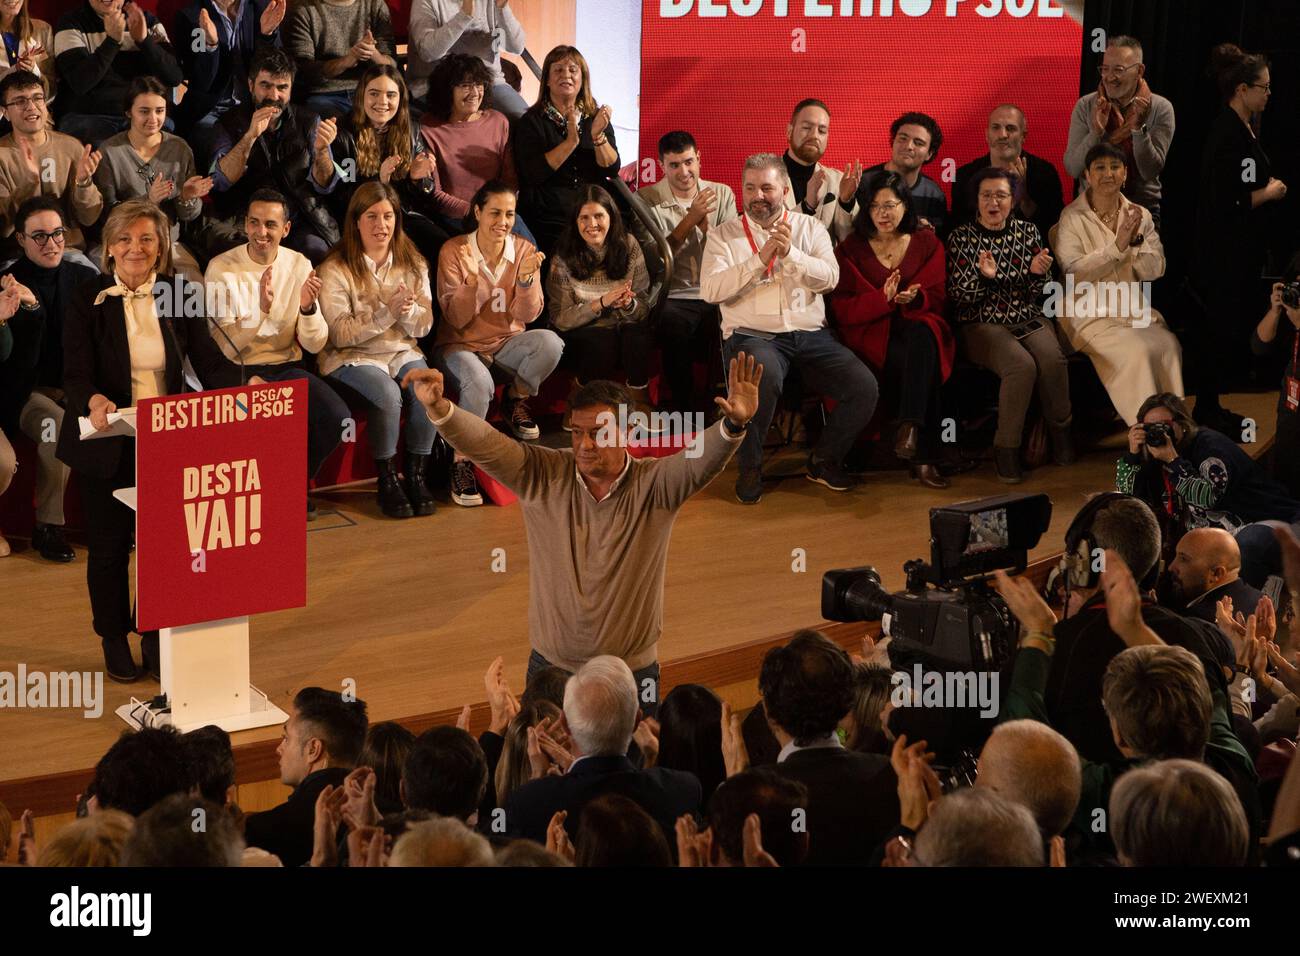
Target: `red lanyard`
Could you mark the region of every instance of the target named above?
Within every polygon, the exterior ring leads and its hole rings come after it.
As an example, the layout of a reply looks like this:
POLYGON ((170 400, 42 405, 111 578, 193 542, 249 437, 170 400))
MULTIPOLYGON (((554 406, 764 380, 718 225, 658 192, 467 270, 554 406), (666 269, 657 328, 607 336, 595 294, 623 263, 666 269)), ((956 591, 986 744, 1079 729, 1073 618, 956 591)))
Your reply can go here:
MULTIPOLYGON (((744 230, 752 251, 756 254, 760 251, 756 243, 750 227, 747 215, 742 215, 742 223, 744 230)), ((766 277, 770 277, 773 273, 777 258, 775 255, 767 265, 764 273, 766 277)), ((781 221, 784 222, 788 220, 788 210, 784 210, 781 221)))

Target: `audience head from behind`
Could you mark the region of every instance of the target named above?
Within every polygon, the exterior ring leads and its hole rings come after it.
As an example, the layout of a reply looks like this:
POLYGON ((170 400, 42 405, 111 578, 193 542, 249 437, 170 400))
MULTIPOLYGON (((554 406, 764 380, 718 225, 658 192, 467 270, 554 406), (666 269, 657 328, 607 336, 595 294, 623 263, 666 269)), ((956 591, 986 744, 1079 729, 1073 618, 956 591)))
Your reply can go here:
POLYGON ((854 704, 854 669, 848 654, 817 630, 801 630, 787 645, 770 650, 764 657, 759 678, 759 687, 769 724, 783 748, 810 746, 837 734, 837 727, 854 704))
POLYGON ((187 763, 183 738, 171 726, 126 732, 113 744, 96 765, 92 784, 95 796, 95 809, 100 810, 115 809, 137 818, 163 798, 176 793, 189 793, 193 784, 187 763))
POLYGON ((1031 720, 1014 720, 997 726, 980 753, 975 787, 991 790, 1029 810, 1045 840, 1061 834, 1073 819, 1081 794, 1081 763, 1074 746, 1062 735, 1043 722, 1031 720))
POLYGON ((591 658, 566 683, 563 710, 575 757, 626 755, 635 728, 638 709, 637 687, 632 672, 621 659, 607 654, 591 658))
POLYGON ((296 67, 294 59, 278 46, 258 45, 249 63, 248 84, 251 95, 251 107, 254 112, 267 107, 276 107, 280 112, 270 125, 278 126, 279 116, 290 103, 296 67))
POLYGON ((986 130, 986 139, 989 149, 990 160, 993 165, 1005 167, 1019 158, 1023 152, 1027 129, 1025 114, 1019 107, 1013 104, 1001 104, 993 109, 989 115, 986 130))
POLYGON ((399 811, 403 805, 400 792, 401 777, 406 760, 415 743, 415 734, 396 722, 389 721, 370 725, 367 732, 365 742, 357 761, 357 766, 373 768, 376 777, 375 800, 381 812, 390 813, 399 811))
MULTIPOLYGON (((429 78, 426 100, 430 116, 439 122, 466 122, 477 113, 491 107, 491 90, 494 84, 492 72, 479 57, 465 54, 450 53, 438 61, 429 78)), ((502 66, 508 61, 503 58, 502 66)))
POLYGON ((490 844, 483 836, 475 832, 460 819, 441 817, 412 825, 396 841, 389 859, 389 867, 490 867, 497 864, 490 844))
POLYGON ((927 867, 1040 867, 1046 865, 1047 857, 1039 827, 1028 808, 988 788, 963 788, 942 797, 931 811, 916 838, 911 859, 912 865, 927 867))
MULTIPOLYGON (((1086 526, 1078 530, 1085 532, 1094 552, 1098 549, 1115 551, 1132 573, 1135 580, 1141 582, 1151 573, 1160 557, 1161 541, 1161 529, 1155 515, 1147 504, 1136 497, 1126 496, 1113 498, 1095 509, 1086 526)), ((1065 616, 1071 616, 1100 590, 1100 584, 1092 588, 1071 588, 1065 616)), ((1079 512, 1095 507, 1090 501, 1079 512)))
MULTIPOLYGON (((1180 605, 1185 605, 1204 594, 1239 579, 1241 567, 1241 552, 1236 540, 1229 532, 1221 528, 1204 527, 1188 530, 1178 542, 1175 555, 1167 570, 1167 578, 1170 592, 1180 605)), ((1254 609, 1240 609, 1248 613, 1254 609)))
POLYGON ((236 867, 240 865, 244 842, 233 820, 220 804, 188 794, 174 794, 158 803, 139 817, 122 853, 121 865, 132 867, 236 867))
POLYGON ((487 785, 487 766, 485 757, 476 740, 467 732, 456 727, 442 726, 427 731, 416 738, 403 766, 400 789, 403 805, 410 810, 425 810, 444 817, 451 817, 474 825, 487 785))
POLYGON ((38 867, 80 868, 91 867, 116 867, 121 865, 123 852, 137 821, 129 815, 117 810, 102 810, 64 826, 41 848, 36 861, 38 867))
POLYGON ((557 708, 563 709, 564 692, 571 673, 555 665, 549 665, 536 671, 528 681, 519 700, 522 707, 534 702, 547 701, 557 708))
POLYGON ((109 213, 102 230, 102 257, 100 266, 104 275, 114 275, 130 289, 136 289, 152 276, 170 276, 172 268, 171 225, 165 213, 154 203, 146 198, 132 198, 120 203, 109 213))
POLYGON ((520 710, 508 724, 504 736, 504 741, 495 772, 494 784, 497 806, 504 806, 509 795, 532 779, 532 770, 528 754, 528 731, 543 721, 557 721, 562 715, 562 709, 548 700, 521 702, 520 710))
POLYGON ((4 108, 4 115, 9 121, 15 133, 24 138, 37 136, 47 128, 48 114, 47 91, 40 77, 26 70, 14 70, 0 80, 0 102, 4 108))
POLYGON ((504 243, 514 230, 516 222, 518 197, 515 188, 503 181, 494 179, 483 184, 475 194, 470 203, 470 211, 464 222, 467 231, 475 233, 480 249, 487 250, 504 247, 504 243))
POLYGON ((52 196, 38 195, 23 201, 14 218, 15 237, 26 258, 36 266, 46 269, 57 269, 63 261, 66 247, 66 230, 62 203, 52 196))
POLYGON ((1126 866, 1204 866, 1241 867, 1247 864, 1250 837, 1248 822, 1239 797, 1227 780, 1205 765, 1192 760, 1172 759, 1153 763, 1128 771, 1117 780, 1111 792, 1109 807, 1110 826, 1120 863, 1126 866))
POLYGON ((517 839, 496 850, 496 865, 500 867, 570 867, 574 865, 571 861, 547 849, 535 841, 528 839, 517 839))
POLYGON ((236 767, 229 733, 216 725, 207 725, 186 733, 182 738, 185 759, 192 783, 200 796, 220 807, 234 803, 236 767))
POLYGON ((678 130, 664 134, 658 141, 658 154, 663 173, 674 195, 680 198, 692 198, 700 186, 702 157, 694 138, 689 132, 678 130))
POLYGON ((542 111, 552 105, 563 117, 572 109, 576 109, 584 117, 589 118, 595 115, 598 107, 591 91, 590 71, 586 60, 576 48, 566 45, 560 45, 553 48, 544 59, 538 99, 531 110, 542 111))
POLYGON ((789 174, 781 157, 773 153, 758 153, 747 157, 742 168, 742 201, 744 212, 761 227, 767 228, 785 209, 785 198, 791 188, 789 174))
POLYGON ((599 379, 585 383, 574 393, 569 402, 571 413, 571 445, 577 470, 584 478, 605 481, 617 478, 625 469, 627 458, 627 414, 620 415, 620 409, 632 409, 632 396, 625 386, 611 381, 599 379))
POLYGON ((854 702, 839 726, 844 732, 845 745, 851 750, 867 753, 887 753, 889 740, 888 719, 892 708, 891 697, 893 689, 892 672, 887 668, 866 663, 853 663, 854 702))
POLYGON ((668 867, 672 865, 672 857, 662 828, 649 814, 630 798, 617 793, 606 793, 588 802, 581 811, 575 837, 575 864, 580 867, 632 867, 645 866, 668 867))
POLYGON ((710 689, 698 684, 676 685, 662 700, 657 715, 659 724, 657 766, 692 773, 699 780, 705 804, 718 785, 727 777, 722 752, 722 737, 721 732, 722 702, 710 689))
POLYGON ((1126 649, 1111 660, 1104 675, 1102 690, 1104 708, 1110 721, 1114 742, 1124 757, 1152 759, 1182 758, 1192 760, 1201 760, 1209 737, 1212 706, 1211 692, 1200 660, 1190 651, 1180 646, 1160 645, 1143 645, 1126 649))
POLYGON ((1013 173, 995 166, 989 166, 977 172, 972 178, 968 188, 970 201, 977 212, 978 223, 986 229, 997 231, 1004 228, 1011 216, 1020 184, 1019 178, 1013 173))
POLYGON ((340 693, 317 687, 308 687, 299 691, 294 701, 294 712, 283 728, 283 736, 277 751, 280 767, 281 782, 290 787, 298 787, 310 774, 330 768, 353 768, 365 744, 368 722, 365 702, 358 700, 346 700, 340 693))
POLYGON ((817 163, 827 150, 830 121, 829 107, 820 99, 806 98, 795 105, 787 129, 788 153, 801 164, 807 166, 817 163))
POLYGON ((860 237, 867 239, 897 235, 909 235, 918 229, 920 221, 915 209, 912 193, 900 174, 883 170, 872 175, 865 184, 863 193, 867 198, 866 203, 862 204, 854 220, 854 230, 860 237))
POLYGON ((250 258, 259 265, 270 265, 275 262, 281 243, 289 235, 291 227, 288 201, 281 192, 269 187, 260 187, 251 194, 244 219, 244 232, 248 239, 248 250, 250 258))
POLYGON ((912 111, 903 114, 894 120, 890 127, 891 145, 891 161, 888 165, 891 170, 908 177, 913 176, 936 156, 943 142, 943 135, 938 123, 933 117, 921 112, 912 111))
POLYGON ((810 796, 805 785, 782 775, 770 768, 750 768, 726 779, 713 794, 708 805, 709 824, 712 836, 710 866, 744 866, 744 825, 750 815, 757 814, 760 822, 762 848, 782 867, 799 865, 806 857, 809 845, 807 829, 794 826, 797 815, 807 811, 810 796))

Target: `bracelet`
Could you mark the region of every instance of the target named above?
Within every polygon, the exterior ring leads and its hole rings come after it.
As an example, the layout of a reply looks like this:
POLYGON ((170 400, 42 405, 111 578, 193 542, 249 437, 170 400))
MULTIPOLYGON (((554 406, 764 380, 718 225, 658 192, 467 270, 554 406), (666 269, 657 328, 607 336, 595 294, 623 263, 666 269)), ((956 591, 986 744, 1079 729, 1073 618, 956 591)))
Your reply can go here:
POLYGON ((606 135, 602 134, 599 140, 593 138, 592 142, 594 146, 598 148, 607 145, 608 140, 606 135))
POLYGON ((90 187, 93 183, 93 179, 88 179, 85 181, 76 181, 75 185, 78 188, 85 189, 90 187))
POLYGON ((20 310, 32 312, 41 310, 41 305, 38 299, 38 301, 34 303, 25 303, 27 302, 20 303, 20 310))
POLYGON ((304 310, 300 304, 299 313, 300 315, 305 316, 314 314, 316 310, 316 303, 313 303, 309 309, 304 310))

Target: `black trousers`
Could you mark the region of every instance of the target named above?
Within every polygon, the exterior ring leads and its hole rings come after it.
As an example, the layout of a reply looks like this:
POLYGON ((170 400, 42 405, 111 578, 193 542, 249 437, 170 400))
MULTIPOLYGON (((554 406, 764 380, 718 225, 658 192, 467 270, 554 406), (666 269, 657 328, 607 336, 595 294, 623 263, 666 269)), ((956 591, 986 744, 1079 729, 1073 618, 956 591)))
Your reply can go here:
POLYGON ((104 479, 78 473, 77 481, 82 493, 88 551, 87 580, 95 634, 107 639, 124 638, 136 628, 130 595, 129 566, 135 531, 135 512, 112 496, 114 491, 135 485, 135 441, 126 440, 118 469, 110 479, 104 479))
POLYGON ((566 346, 566 353, 573 357, 578 378, 583 384, 597 379, 621 380, 632 386, 643 386, 647 384, 649 372, 649 357, 654 344, 653 335, 647 322, 640 321, 616 326, 602 327, 587 326, 562 333, 566 346))
POLYGON ((938 453, 938 436, 935 429, 938 423, 940 376, 940 361, 939 346, 931 329, 923 323, 894 315, 891 322, 883 376, 888 393, 896 396, 897 417, 901 423, 915 424, 919 431, 918 461, 933 461, 938 453))
POLYGON ((1300 415, 1287 409, 1285 402, 1285 383, 1283 383, 1281 399, 1278 406, 1277 424, 1272 455, 1274 477, 1287 488, 1293 497, 1300 498, 1300 415))
POLYGON ((280 382, 293 379, 305 379, 308 387, 308 416, 307 449, 308 479, 314 477, 323 463, 341 442, 343 430, 343 420, 351 416, 347 404, 327 382, 303 368, 299 362, 274 365, 248 366, 245 370, 248 377, 258 376, 269 382, 280 382))
POLYGON ((668 298, 660 314, 660 330, 664 379, 670 393, 673 409, 684 411, 696 411, 699 403, 694 393, 694 366, 697 361, 708 362, 712 353, 712 342, 718 338, 720 319, 719 307, 700 300, 676 299, 668 298))

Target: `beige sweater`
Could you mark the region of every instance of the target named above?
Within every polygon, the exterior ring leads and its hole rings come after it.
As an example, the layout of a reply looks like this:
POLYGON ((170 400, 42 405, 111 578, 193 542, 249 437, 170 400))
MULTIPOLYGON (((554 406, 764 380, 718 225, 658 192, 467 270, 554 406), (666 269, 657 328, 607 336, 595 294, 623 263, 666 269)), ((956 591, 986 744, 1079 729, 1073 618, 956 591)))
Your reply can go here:
POLYGON ((67 229, 66 246, 84 251, 86 247, 84 235, 77 225, 89 226, 96 222, 102 209, 102 195, 93 182, 85 188, 75 186, 76 171, 84 150, 83 144, 72 136, 48 130, 45 144, 33 149, 36 164, 43 174, 37 177, 28 169, 12 133, 0 138, 0 235, 8 239, 15 231, 14 217, 24 201, 38 194, 64 199, 64 221, 67 229))
POLYGON ((415 341, 431 330, 433 322, 431 291, 427 269, 420 268, 417 274, 405 273, 391 265, 381 285, 369 276, 359 283, 339 257, 330 257, 317 270, 322 283, 319 305, 329 329, 329 340, 318 355, 319 372, 324 377, 343 365, 366 364, 385 367, 394 376, 406 362, 424 357, 415 341), (416 296, 416 307, 408 316, 395 315, 387 305, 403 283, 416 296))
POLYGON ((510 337, 522 331, 542 314, 543 306, 542 284, 538 275, 527 288, 518 285, 519 265, 536 247, 516 235, 507 245, 501 277, 494 282, 481 262, 474 286, 468 284, 459 249, 472 246, 473 233, 451 239, 444 244, 439 255, 438 270, 438 294, 444 320, 439 327, 437 345, 443 351, 469 350, 478 353, 495 354, 510 337))
POLYGON ((300 313, 302 287, 312 271, 310 260, 298 252, 280 246, 272 267, 272 310, 270 314, 262 313, 260 305, 260 281, 267 267, 254 262, 245 244, 214 257, 208 265, 204 279, 209 315, 226 334, 210 328, 214 339, 229 360, 237 360, 230 346, 234 345, 245 366, 276 365, 300 361, 304 350, 317 354, 327 340, 328 330, 318 301, 309 314, 300 313))
POLYGON ((728 437, 721 421, 705 430, 697 458, 680 452, 664 458, 631 459, 630 469, 608 497, 597 503, 578 474, 572 452, 513 441, 474 415, 455 407, 447 419, 433 421, 446 440, 519 497, 527 531, 530 567, 529 633, 532 647, 553 664, 572 671, 594 656, 609 654, 623 659, 633 671, 655 662, 662 624, 664 574, 671 531, 679 507, 723 470, 744 437, 728 437))

